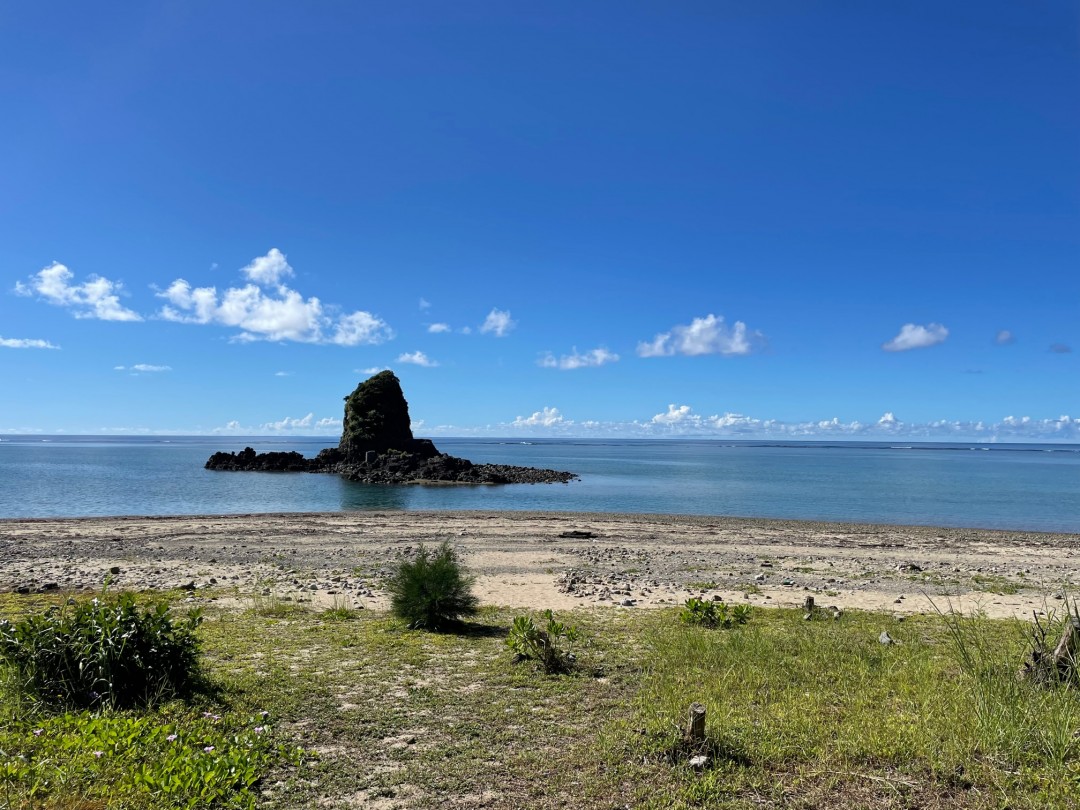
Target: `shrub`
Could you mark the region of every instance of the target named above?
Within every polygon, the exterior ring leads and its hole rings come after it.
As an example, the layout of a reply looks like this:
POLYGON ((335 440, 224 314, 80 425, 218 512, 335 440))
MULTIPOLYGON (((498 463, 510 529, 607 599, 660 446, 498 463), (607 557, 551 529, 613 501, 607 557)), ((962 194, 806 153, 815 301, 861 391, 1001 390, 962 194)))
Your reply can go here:
POLYGON ((751 610, 750 605, 735 605, 730 608, 723 602, 708 601, 697 598, 689 598, 686 603, 680 615, 681 622, 712 628, 722 628, 727 629, 737 625, 742 625, 749 621, 751 610))
POLYGON ((141 610, 130 593, 112 597, 102 594, 101 598, 65 604, 14 622, 0 620, 0 658, 12 666, 18 687, 30 697, 47 704, 72 707, 104 706, 118 708, 149 704, 189 693, 199 680, 199 649, 195 631, 202 619, 196 610, 177 623, 170 617, 168 603, 161 602, 141 610))
POLYGON ((392 613, 407 622, 411 629, 441 630, 453 625, 463 617, 476 614, 479 599, 470 592, 475 578, 468 575, 448 542, 444 541, 434 554, 421 545, 415 560, 402 562, 389 582, 392 613))
POLYGON ((506 643, 518 661, 525 660, 536 660, 548 674, 567 672, 572 668, 575 660, 572 650, 573 645, 579 638, 578 628, 556 621, 550 608, 542 614, 545 625, 543 629, 537 626, 530 616, 520 616, 515 619, 506 643))

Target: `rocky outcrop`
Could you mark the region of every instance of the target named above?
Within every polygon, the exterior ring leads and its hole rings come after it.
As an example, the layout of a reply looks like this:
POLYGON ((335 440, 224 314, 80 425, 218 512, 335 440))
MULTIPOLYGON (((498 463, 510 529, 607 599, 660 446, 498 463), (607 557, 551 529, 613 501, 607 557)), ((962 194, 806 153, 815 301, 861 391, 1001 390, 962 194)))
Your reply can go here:
POLYGON ((360 383, 345 400, 342 436, 338 448, 347 464, 357 464, 366 461, 370 452, 381 454, 394 450, 426 457, 437 455, 437 450, 429 440, 414 440, 408 406, 397 376, 387 369, 360 383))
POLYGON ((575 473, 510 465, 478 464, 439 452, 430 440, 413 438, 407 403, 396 375, 385 370, 363 382, 346 398, 342 437, 337 448, 325 448, 312 460, 296 452, 257 453, 250 446, 237 453, 217 452, 204 464, 207 469, 223 471, 298 472, 336 473, 353 481, 376 484, 439 483, 484 484, 532 483, 566 483, 578 477, 575 473))

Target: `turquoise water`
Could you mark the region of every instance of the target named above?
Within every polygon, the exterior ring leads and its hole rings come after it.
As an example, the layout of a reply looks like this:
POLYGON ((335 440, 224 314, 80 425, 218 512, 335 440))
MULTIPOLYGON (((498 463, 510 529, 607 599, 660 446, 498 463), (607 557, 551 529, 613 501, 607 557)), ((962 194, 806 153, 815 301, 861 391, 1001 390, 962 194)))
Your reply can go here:
POLYGON ((196 438, 9 437, 0 438, 0 517, 203 514, 369 510, 520 510, 621 512, 716 515, 1080 532, 1080 445, 1015 445, 839 443, 764 444, 755 442, 554 440, 529 442, 470 439, 438 439, 439 450, 474 460, 574 470, 583 479, 567 485, 392 487, 355 484, 331 475, 211 472, 201 466, 215 450, 296 450, 311 456, 334 439, 196 438))

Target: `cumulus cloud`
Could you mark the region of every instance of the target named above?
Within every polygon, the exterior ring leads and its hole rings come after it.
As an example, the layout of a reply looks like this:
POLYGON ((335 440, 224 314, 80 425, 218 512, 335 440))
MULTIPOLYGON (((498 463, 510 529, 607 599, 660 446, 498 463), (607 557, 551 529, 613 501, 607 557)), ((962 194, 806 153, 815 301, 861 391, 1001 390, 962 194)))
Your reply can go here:
POLYGON ((558 408, 552 407, 544 407, 541 411, 537 411, 527 417, 517 416, 511 425, 514 427, 542 427, 549 428, 563 424, 567 421, 561 414, 558 408))
POLYGON ((18 349, 59 349, 60 347, 46 340, 40 339, 22 339, 6 338, 0 337, 0 347, 18 349))
POLYGON ((538 361, 539 366, 547 368, 556 368, 562 370, 571 370, 589 367, 597 367, 610 363, 616 362, 620 359, 618 354, 611 352, 604 347, 601 347, 579 354, 575 346, 570 354, 557 358, 550 352, 545 353, 538 361))
POLYGON ((881 346, 884 351, 897 352, 929 347, 944 342, 949 334, 948 329, 941 324, 931 323, 925 326, 909 323, 902 326, 899 333, 892 339, 881 346))
POLYGON ((481 426, 435 425, 425 429, 429 435, 458 436, 556 435, 560 436, 630 438, 681 436, 718 439, 800 441, 815 440, 864 441, 942 441, 984 443, 1002 441, 1072 443, 1080 442, 1080 417, 1060 416, 1056 418, 1036 419, 1026 416, 1009 416, 999 421, 941 419, 924 422, 905 422, 890 411, 876 419, 843 421, 837 417, 789 422, 730 412, 706 416, 696 413, 690 405, 670 404, 666 411, 644 420, 625 421, 575 420, 564 417, 557 408, 547 407, 528 416, 518 416, 512 421, 481 426))
POLYGON ((434 334, 441 333, 447 333, 452 331, 448 323, 433 323, 428 326, 427 331, 434 334))
POLYGON ((407 363, 429 368, 438 366, 438 363, 430 358, 420 350, 410 353, 403 353, 397 357, 397 361, 403 363, 407 363))
POLYGON ((306 429, 313 427, 314 422, 314 413, 308 413, 306 416, 298 418, 286 417, 278 421, 265 423, 261 425, 261 429, 276 432, 287 430, 306 429))
POLYGON ((15 286, 16 294, 24 296, 37 295, 48 303, 70 309, 76 318, 115 321, 141 321, 142 317, 137 313, 120 305, 119 296, 123 290, 122 284, 93 274, 80 284, 73 284, 74 275, 65 265, 55 262, 31 277, 28 283, 18 282, 15 286))
POLYGON ((257 257, 248 265, 241 269, 241 274, 251 281, 264 286, 271 286, 280 284, 282 278, 293 276, 294 272, 292 268, 287 262, 285 255, 276 248, 272 248, 265 256, 257 257))
POLYGON ((1009 330, 1002 329, 998 331, 995 337, 995 343, 998 345, 1007 345, 1015 343, 1015 335, 1009 330))
POLYGON ((490 333, 497 337, 504 337, 516 326, 516 322, 511 319, 511 313, 508 311, 503 311, 493 308, 486 318, 484 322, 480 327, 480 332, 486 334, 490 333))
POLYGON ((114 370, 119 371, 128 371, 138 373, 148 373, 167 372, 173 369, 167 365, 162 365, 144 364, 140 363, 128 367, 121 365, 114 366, 114 370))
POLYGON ((215 287, 195 287, 179 278, 157 296, 169 302, 159 310, 159 316, 170 321, 195 324, 216 324, 241 330, 234 338, 241 341, 261 340, 335 344, 340 346, 375 345, 393 338, 394 333, 385 321, 366 311, 357 311, 347 314, 328 312, 317 297, 306 298, 278 281, 293 272, 279 251, 273 249, 265 256, 257 258, 240 272, 253 283, 219 293, 215 287), (259 286, 274 285, 269 290, 259 286))
POLYGON ((1064 354, 1071 353, 1072 349, 1069 345, 1062 343, 1053 343, 1049 348, 1049 352, 1057 354, 1064 354))
POLYGON ((687 405, 677 405, 672 403, 668 405, 667 412, 654 415, 651 420, 652 424, 671 425, 685 423, 689 421, 698 422, 698 418, 692 414, 692 408, 687 405))
POLYGON ((730 328, 721 317, 710 314, 702 318, 694 318, 689 325, 677 325, 667 332, 658 333, 651 342, 640 342, 636 350, 640 357, 659 357, 676 355, 695 356, 718 354, 726 356, 743 355, 752 353, 754 340, 762 338, 759 332, 749 333, 745 323, 737 320, 730 328))
POLYGON ((431 306, 430 302, 425 299, 426 298, 421 297, 418 303, 419 309, 422 311, 429 309, 431 306))

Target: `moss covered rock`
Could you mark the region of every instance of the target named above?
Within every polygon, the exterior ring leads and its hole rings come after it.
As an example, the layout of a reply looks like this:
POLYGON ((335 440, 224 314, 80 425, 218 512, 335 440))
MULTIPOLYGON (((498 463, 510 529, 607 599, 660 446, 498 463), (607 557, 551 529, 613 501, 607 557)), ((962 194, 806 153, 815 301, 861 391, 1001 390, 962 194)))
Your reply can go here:
POLYGON ((346 397, 342 433, 339 448, 349 463, 362 462, 367 451, 374 451, 381 454, 389 450, 413 451, 414 442, 407 402, 398 379, 392 371, 387 370, 379 373, 360 383, 352 393, 346 397))

